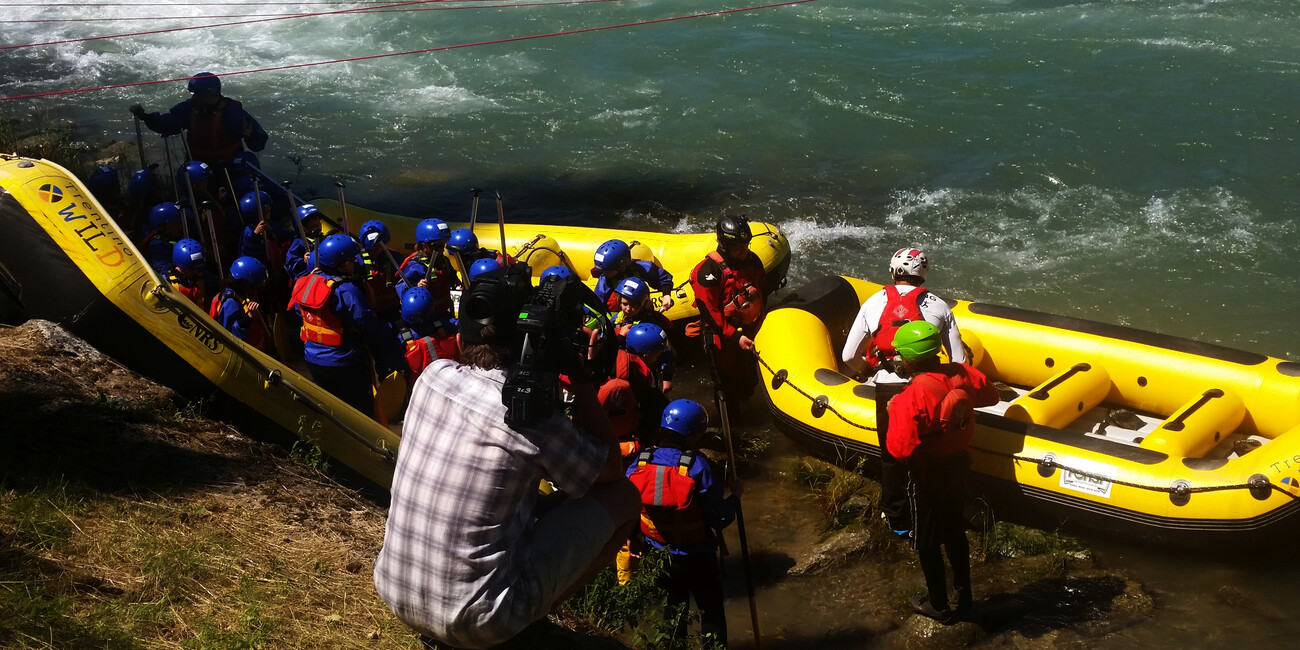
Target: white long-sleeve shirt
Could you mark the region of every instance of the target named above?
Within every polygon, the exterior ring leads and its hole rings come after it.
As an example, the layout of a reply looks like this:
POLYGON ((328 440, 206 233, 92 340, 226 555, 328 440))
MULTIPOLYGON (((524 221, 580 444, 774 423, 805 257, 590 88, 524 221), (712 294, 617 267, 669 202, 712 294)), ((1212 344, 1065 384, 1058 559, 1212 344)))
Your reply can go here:
MULTIPOLYGON (((882 314, 889 298, 883 289, 868 298, 861 307, 848 334, 841 356, 842 361, 848 362, 861 357, 864 343, 879 332, 882 314)), ((946 303, 929 291, 918 303, 919 310, 926 321, 936 326, 942 338, 942 344, 953 362, 967 363, 966 353, 954 315, 946 303)), ((900 377, 887 368, 879 368, 874 376, 875 383, 906 383, 906 379, 900 377)), ((904 296, 921 287, 901 284, 895 287, 904 296)))

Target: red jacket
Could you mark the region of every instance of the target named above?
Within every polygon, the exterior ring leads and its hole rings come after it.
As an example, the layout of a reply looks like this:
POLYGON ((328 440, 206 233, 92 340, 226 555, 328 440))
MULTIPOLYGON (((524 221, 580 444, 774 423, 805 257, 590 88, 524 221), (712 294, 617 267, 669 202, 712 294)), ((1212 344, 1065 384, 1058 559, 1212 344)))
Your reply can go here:
POLYGON ((939 414, 944 395, 925 384, 939 384, 931 379, 940 379, 948 390, 966 389, 975 407, 994 405, 1000 400, 996 389, 983 373, 968 364, 947 363, 939 366, 938 370, 914 377, 907 387, 889 402, 888 450, 896 459, 924 465, 927 459, 950 456, 965 451, 970 445, 975 428, 973 418, 964 431, 956 435, 942 433, 939 414))
MULTIPOLYGON (((723 339, 738 339, 742 329, 752 337, 762 316, 765 271, 759 258, 751 253, 743 261, 725 260, 719 253, 712 252, 692 271, 690 280, 703 323, 708 327, 717 326, 723 339)), ((721 348, 721 340, 714 338, 714 346, 721 348)))

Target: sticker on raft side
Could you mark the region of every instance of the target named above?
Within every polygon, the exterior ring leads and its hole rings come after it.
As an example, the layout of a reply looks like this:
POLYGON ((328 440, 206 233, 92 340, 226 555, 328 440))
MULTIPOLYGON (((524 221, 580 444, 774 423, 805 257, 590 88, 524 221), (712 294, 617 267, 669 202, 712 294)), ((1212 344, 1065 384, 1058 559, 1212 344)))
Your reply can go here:
POLYGON ((213 332, 198 321, 190 318, 184 311, 178 313, 178 324, 185 329, 198 341, 213 353, 220 353, 224 348, 224 346, 219 338, 213 332))
POLYGON ((40 199, 57 206, 67 194, 69 201, 60 208, 57 213, 87 247, 104 267, 115 267, 121 265, 127 257, 134 257, 131 252, 115 229, 111 225, 88 201, 82 201, 79 206, 75 198, 81 195, 73 187, 69 187, 66 193, 56 185, 46 184, 40 187, 37 193, 40 199))
POLYGON ((1094 495, 1104 498, 1109 498, 1116 467, 1084 459, 1067 457, 1059 461, 1061 465, 1078 471, 1062 471, 1060 484, 1062 488, 1094 495))

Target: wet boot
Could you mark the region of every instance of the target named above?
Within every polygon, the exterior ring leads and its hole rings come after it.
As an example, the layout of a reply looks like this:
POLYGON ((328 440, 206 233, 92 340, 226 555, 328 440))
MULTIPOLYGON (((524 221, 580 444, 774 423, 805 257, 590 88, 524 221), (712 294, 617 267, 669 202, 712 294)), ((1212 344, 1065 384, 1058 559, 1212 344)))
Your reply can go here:
POLYGON ((971 589, 969 585, 963 587, 959 586, 955 588, 956 602, 956 607, 954 611, 955 617, 959 620, 968 620, 973 606, 973 599, 971 589))
POLYGON ((619 586, 625 586, 630 582, 635 571, 639 563, 640 556, 639 552, 634 552, 632 548, 632 542, 628 540, 618 552, 616 556, 616 566, 617 582, 619 586))

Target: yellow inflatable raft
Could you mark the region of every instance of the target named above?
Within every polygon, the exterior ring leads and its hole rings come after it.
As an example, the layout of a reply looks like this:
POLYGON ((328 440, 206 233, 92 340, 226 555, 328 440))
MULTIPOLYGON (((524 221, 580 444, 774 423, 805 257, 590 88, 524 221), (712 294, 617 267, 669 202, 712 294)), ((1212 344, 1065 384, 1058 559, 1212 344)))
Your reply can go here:
MULTIPOLYGON (((1000 404, 980 410, 972 457, 976 487, 998 517, 1051 526, 1070 523, 1192 544, 1259 541, 1300 526, 1300 363, 1125 327, 976 302, 949 301, 975 366, 1003 386, 1000 404)), ((882 287, 866 281, 831 276, 802 288, 769 314, 756 340, 765 393, 777 422, 786 433, 834 462, 879 456, 873 385, 852 379, 853 370, 839 362, 840 351, 861 303, 882 287)))

